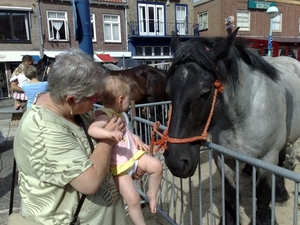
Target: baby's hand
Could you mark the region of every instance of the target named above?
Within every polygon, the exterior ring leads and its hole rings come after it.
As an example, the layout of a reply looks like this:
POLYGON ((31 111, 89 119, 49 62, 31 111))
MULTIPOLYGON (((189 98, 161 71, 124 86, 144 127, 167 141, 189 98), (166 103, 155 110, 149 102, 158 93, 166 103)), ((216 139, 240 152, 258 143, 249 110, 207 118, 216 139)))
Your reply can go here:
POLYGON ((137 141, 136 143, 137 149, 147 151, 149 151, 149 145, 146 144, 141 141, 137 141))
POLYGON ((123 132, 118 131, 115 131, 111 132, 111 137, 109 138, 115 139, 113 140, 119 141, 123 140, 123 132))

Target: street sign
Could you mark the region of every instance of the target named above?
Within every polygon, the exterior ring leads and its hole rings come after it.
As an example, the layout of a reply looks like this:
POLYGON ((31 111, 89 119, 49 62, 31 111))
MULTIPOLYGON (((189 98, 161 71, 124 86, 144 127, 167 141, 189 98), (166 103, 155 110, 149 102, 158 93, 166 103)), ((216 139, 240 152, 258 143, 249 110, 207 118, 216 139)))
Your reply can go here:
POLYGON ((270 36, 268 38, 268 49, 272 49, 272 44, 273 38, 274 37, 270 36))
POLYGON ((276 6, 276 3, 274 2, 259 1, 253 0, 249 0, 248 3, 248 9, 267 9, 271 6, 276 6))

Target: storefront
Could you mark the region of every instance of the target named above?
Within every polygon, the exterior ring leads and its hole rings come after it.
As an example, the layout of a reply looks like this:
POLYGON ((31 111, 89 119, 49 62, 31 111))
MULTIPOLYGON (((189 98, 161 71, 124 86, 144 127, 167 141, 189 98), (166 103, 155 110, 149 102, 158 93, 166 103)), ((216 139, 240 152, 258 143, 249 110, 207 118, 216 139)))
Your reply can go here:
MULTIPOLYGON (((27 54, 32 56, 34 59, 34 63, 37 63, 41 57, 39 56, 40 52, 38 51, 0 51, 0 101, 2 96, 4 97, 2 98, 9 98, 13 95, 10 91, 9 85, 9 81, 14 70, 18 67, 21 62, 23 56, 27 54)), ((125 51, 127 52, 104 52, 107 54, 102 54, 102 56, 105 55, 105 56, 109 55, 112 60, 117 61, 124 57, 126 58, 130 58, 131 56, 131 52, 125 51)), ((45 51, 44 54, 50 57, 55 57, 61 53, 61 51, 45 51)), ((104 62, 99 57, 95 56, 97 60, 95 61, 104 62)), ((95 55, 100 53, 95 52, 95 55)))
MULTIPOLYGON (((300 61, 300 39, 298 38, 277 38, 275 37, 272 43, 273 47, 272 54, 270 54, 274 57, 281 56, 287 56, 292 57, 300 61)), ((250 43, 250 47, 251 47, 258 50, 259 54, 263 56, 266 56, 268 51, 268 40, 264 39, 246 38, 250 43)))
POLYGON ((3 98, 9 98, 13 95, 10 93, 9 84, 9 80, 11 77, 12 72, 16 69, 21 62, 23 55, 27 54, 33 56, 35 64, 40 58, 39 55, 39 51, 0 51, 0 99, 3 95, 3 98))

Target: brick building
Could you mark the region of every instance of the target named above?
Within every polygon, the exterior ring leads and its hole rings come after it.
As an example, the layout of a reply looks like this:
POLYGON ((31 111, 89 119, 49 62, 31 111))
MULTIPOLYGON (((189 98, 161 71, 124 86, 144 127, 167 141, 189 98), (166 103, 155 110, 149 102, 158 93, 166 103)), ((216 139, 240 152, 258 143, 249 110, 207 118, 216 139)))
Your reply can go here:
MULTIPOLYGON (((36 62, 45 54, 51 57, 54 57, 64 50, 71 47, 77 48, 79 44, 75 34, 72 0, 1 0, 0 5, 0 86, 4 97, 10 97, 9 82, 12 72, 20 63, 23 55, 28 54, 33 56, 36 62)), ((126 8, 129 8, 125 0, 100 0, 98 1, 90 1, 90 10, 92 43, 95 60, 100 62, 107 61, 111 61, 115 62, 124 57, 131 57, 131 52, 128 51, 127 40, 127 24, 125 18, 126 8), (103 53, 105 53, 105 58, 103 58, 103 53)))
POLYGON ((275 0, 271 1, 239 0, 199 0, 195 2, 194 14, 195 22, 199 23, 200 29, 205 28, 209 30, 200 34, 203 36, 226 36, 226 30, 225 19, 232 15, 235 17, 234 27, 240 27, 238 34, 238 36, 246 38, 251 42, 251 46, 259 51, 260 55, 266 55, 268 50, 268 38, 270 31, 270 18, 265 11, 271 6, 276 6, 279 11, 278 15, 273 19, 273 27, 272 31, 273 39, 273 56, 286 55, 294 57, 300 60, 300 51, 299 47, 300 43, 300 2, 293 0, 275 0))

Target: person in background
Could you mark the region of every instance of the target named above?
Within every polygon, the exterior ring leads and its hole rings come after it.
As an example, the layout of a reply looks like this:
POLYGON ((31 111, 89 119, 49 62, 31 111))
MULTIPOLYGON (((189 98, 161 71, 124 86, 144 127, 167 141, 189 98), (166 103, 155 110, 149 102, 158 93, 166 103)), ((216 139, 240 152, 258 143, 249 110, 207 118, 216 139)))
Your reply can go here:
POLYGON ((30 80, 25 76, 25 72, 27 69, 27 65, 22 63, 16 68, 12 77, 11 76, 10 82, 16 82, 17 80, 17 86, 21 88, 22 92, 16 91, 14 91, 13 96, 14 99, 16 100, 15 109, 18 110, 22 107, 22 103, 27 102, 27 97, 22 88, 24 84, 28 83, 30 80))
MULTIPOLYGON (((20 88, 19 83, 17 79, 15 80, 10 82, 10 87, 13 92, 23 93, 23 91, 21 87, 20 88)), ((28 55, 25 55, 22 57, 22 61, 20 65, 19 66, 22 64, 29 65, 33 65, 34 60, 32 56, 28 55)), ((21 106, 23 107, 25 105, 26 101, 25 102, 21 102, 21 106)), ((17 71, 18 68, 13 72, 12 77, 13 77, 17 71)), ((19 108, 17 102, 15 104, 16 109, 19 108)))
MULTIPOLYGON (((109 139, 103 139, 97 143, 92 139, 96 149, 92 152, 80 118, 87 128, 93 120, 91 113, 93 105, 98 99, 101 91, 99 87, 103 81, 104 70, 88 55, 79 49, 70 49, 58 55, 50 70, 48 82, 49 92, 38 94, 35 101, 24 114, 17 129, 14 139, 14 155, 19 173, 19 187, 21 198, 21 212, 23 216, 46 225, 53 225, 70 224, 82 194, 87 195, 79 214, 80 225, 98 225, 102 224, 121 225, 126 224, 126 216, 124 203, 115 183, 112 175, 109 170, 112 147, 117 141, 109 139)), ((124 131, 125 123, 118 122, 118 116, 112 116, 105 129, 109 131, 124 131)))
POLYGON ((38 93, 43 92, 47 92, 48 90, 48 83, 47 81, 43 82, 38 81, 37 71, 35 67, 30 65, 26 68, 25 75, 30 81, 30 82, 23 85, 22 88, 27 97, 27 109, 29 108, 34 101, 35 98, 38 93))
POLYGON ((146 224, 143 215, 140 205, 140 197, 133 181, 132 174, 139 168, 145 172, 149 173, 149 187, 147 193, 149 200, 151 213, 156 213, 157 200, 156 197, 162 178, 162 163, 157 159, 149 155, 145 154, 149 147, 149 146, 142 142, 140 138, 136 135, 134 135, 126 126, 126 130, 122 132, 118 130, 108 130, 104 128, 114 115, 118 116, 125 124, 125 120, 121 113, 128 111, 130 100, 130 85, 117 76, 106 76, 100 86, 101 94, 100 99, 105 108, 100 108, 94 111, 95 120, 89 127, 88 132, 90 136, 101 141, 107 139, 118 141, 113 148, 110 163, 110 168, 120 192, 128 206, 130 216, 135 225, 142 225, 146 224))

